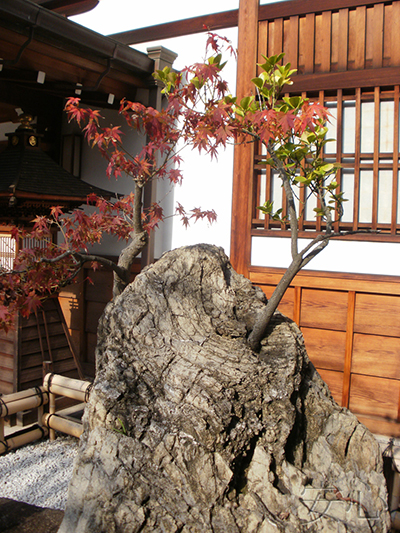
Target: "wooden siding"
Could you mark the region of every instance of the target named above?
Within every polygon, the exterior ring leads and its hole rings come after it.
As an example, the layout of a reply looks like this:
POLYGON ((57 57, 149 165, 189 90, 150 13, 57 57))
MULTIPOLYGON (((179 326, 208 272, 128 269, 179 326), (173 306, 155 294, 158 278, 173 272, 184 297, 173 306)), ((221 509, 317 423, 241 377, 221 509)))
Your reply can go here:
MULTIPOLYGON (((350 408, 373 432, 400 437, 400 278, 394 277, 331 274, 318 272, 302 271, 296 276, 279 309, 298 323, 303 333, 308 354, 321 376, 327 383, 333 396, 340 405, 350 408)), ((282 274, 281 269, 263 269, 259 267, 250 267, 250 279, 264 290, 267 296, 271 295, 282 274)))
MULTIPOLYGON (((90 268, 85 269, 82 273, 78 283, 69 286, 60 293, 59 300, 67 323, 74 348, 79 357, 85 376, 94 378, 95 372, 95 350, 97 342, 97 330, 98 322, 107 304, 112 298, 113 273, 109 270, 101 266, 96 272, 90 268)), ((140 262, 139 260, 132 266, 132 280, 140 271, 140 262)))
POLYGON ((40 385, 43 379, 44 371, 44 363, 48 362, 47 368, 53 372, 76 378, 83 378, 79 366, 79 362, 75 359, 63 315, 57 299, 49 299, 44 303, 43 307, 26 319, 20 317, 16 318, 14 328, 7 333, 0 331, 0 393, 7 394, 40 385))
POLYGON ((366 5, 357 1, 342 2, 342 7, 336 2, 307 2, 308 10, 301 9, 305 2, 297 2, 297 14, 295 4, 291 11, 281 10, 282 15, 271 18, 272 12, 267 9, 260 9, 259 20, 259 55, 261 61, 261 54, 268 56, 285 52, 285 62, 289 62, 297 69, 299 78, 304 74, 311 75, 393 67, 400 66, 400 51, 397 45, 400 15, 400 1, 376 2, 366 5))

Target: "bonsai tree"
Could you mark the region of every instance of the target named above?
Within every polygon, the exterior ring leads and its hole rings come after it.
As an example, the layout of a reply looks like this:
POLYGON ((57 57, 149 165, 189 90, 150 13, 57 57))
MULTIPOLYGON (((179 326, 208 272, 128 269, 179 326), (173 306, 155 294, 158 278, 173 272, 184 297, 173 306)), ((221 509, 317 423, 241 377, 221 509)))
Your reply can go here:
MULTIPOLYGON (((1 272, 0 289, 0 325, 5 328, 11 324, 13 314, 18 311, 26 316, 39 305, 42 299, 59 290, 74 279, 86 262, 99 263, 109 266, 114 271, 114 296, 120 294, 128 284, 133 261, 148 242, 148 234, 157 228, 164 215, 160 205, 155 203, 147 209, 143 209, 143 190, 151 180, 166 179, 178 184, 182 179, 180 168, 182 148, 189 146, 214 157, 229 143, 258 142, 264 145, 268 154, 266 163, 276 170, 282 182, 287 201, 287 215, 268 202, 258 208, 267 215, 290 224, 292 261, 264 310, 259 315, 248 341, 256 350, 271 317, 296 273, 321 251, 336 234, 332 230, 333 213, 341 214, 342 195, 335 180, 336 166, 323 160, 328 110, 318 103, 299 97, 281 97, 283 87, 291 83, 290 76, 294 73, 289 64, 281 65, 283 54, 267 58, 260 68, 260 75, 252 80, 256 88, 256 96, 248 96, 239 101, 229 93, 227 84, 222 77, 223 66, 221 43, 230 49, 229 42, 209 32, 207 45, 214 53, 204 62, 195 64, 178 73, 168 68, 155 73, 155 78, 163 83, 167 104, 161 111, 125 100, 121 102, 120 113, 132 129, 146 134, 148 141, 139 154, 129 154, 124 148, 119 127, 101 127, 99 111, 82 108, 78 98, 70 98, 65 106, 68 116, 82 127, 88 142, 99 150, 108 161, 107 173, 110 178, 125 175, 132 179, 132 193, 113 202, 91 195, 87 202, 95 208, 90 214, 80 209, 66 215, 59 206, 53 207, 48 217, 36 217, 30 236, 36 239, 44 239, 55 226, 65 239, 59 245, 49 244, 42 249, 22 250, 16 259, 13 272, 1 272), (295 199, 301 187, 307 187, 307 193, 317 197, 316 215, 324 219, 324 231, 310 242, 303 250, 299 250, 298 233, 298 219, 301 214, 297 209, 295 199), (99 242, 104 233, 112 234, 127 242, 116 264, 105 257, 89 253, 89 245, 99 242)), ((206 218, 212 223, 217 213, 196 208, 188 212, 179 204, 175 211, 185 225, 191 220, 206 218)), ((13 237, 20 238, 26 234, 26 230, 15 228, 13 237)))

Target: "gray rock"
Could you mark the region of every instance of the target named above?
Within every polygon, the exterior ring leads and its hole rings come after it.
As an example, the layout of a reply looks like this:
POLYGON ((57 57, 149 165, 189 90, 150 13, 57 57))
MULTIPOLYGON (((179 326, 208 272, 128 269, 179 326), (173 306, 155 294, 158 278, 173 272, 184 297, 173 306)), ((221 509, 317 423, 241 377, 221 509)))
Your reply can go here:
POLYGON ((85 430, 70 486, 66 511, 59 533, 210 532, 218 533, 321 532, 387 532, 389 527, 386 490, 379 447, 373 436, 349 411, 338 406, 307 357, 300 329, 292 322, 276 312, 259 354, 251 352, 245 340, 256 312, 266 304, 264 294, 235 272, 221 249, 205 245, 177 249, 166 254, 156 263, 143 271, 121 296, 107 307, 99 327, 96 380, 84 417, 85 430))

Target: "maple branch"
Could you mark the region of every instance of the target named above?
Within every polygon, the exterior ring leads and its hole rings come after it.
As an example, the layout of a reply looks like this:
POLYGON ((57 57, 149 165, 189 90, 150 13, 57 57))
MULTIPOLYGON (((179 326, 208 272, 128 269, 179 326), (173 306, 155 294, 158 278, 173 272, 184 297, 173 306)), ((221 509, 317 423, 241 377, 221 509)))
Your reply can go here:
POLYGON ((131 233, 132 241, 124 248, 119 257, 117 265, 119 270, 114 272, 113 297, 120 295, 129 283, 130 279, 131 268, 134 260, 144 248, 148 242, 148 233, 143 229, 142 218, 142 211, 143 203, 142 199, 143 191, 143 183, 136 181, 135 187, 132 222, 133 222, 133 232, 131 233))

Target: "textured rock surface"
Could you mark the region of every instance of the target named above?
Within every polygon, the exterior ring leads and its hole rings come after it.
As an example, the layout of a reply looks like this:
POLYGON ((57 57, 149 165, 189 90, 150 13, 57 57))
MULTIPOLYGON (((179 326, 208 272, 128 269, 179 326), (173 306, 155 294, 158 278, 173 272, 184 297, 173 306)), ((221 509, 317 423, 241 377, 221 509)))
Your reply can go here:
POLYGON ((389 518, 386 508, 386 492, 379 449, 373 436, 351 413, 337 406, 307 357, 300 332, 292 322, 277 313, 258 355, 246 345, 246 336, 257 310, 265 304, 263 295, 244 278, 234 272, 221 249, 203 245, 180 249, 166 254, 154 265, 142 272, 117 300, 108 306, 100 325, 96 381, 85 415, 85 431, 69 491, 68 501, 60 533, 207 532, 383 532, 388 530, 389 518))

